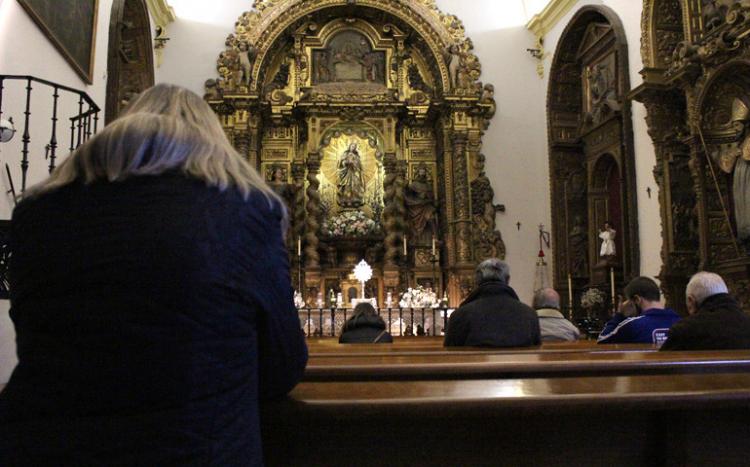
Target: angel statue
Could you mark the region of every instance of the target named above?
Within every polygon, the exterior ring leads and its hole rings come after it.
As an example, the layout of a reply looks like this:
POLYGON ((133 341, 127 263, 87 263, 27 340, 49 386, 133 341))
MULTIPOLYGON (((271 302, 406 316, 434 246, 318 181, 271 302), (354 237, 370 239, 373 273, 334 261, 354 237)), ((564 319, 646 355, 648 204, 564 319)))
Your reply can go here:
POLYGON ((603 258, 610 257, 614 257, 616 253, 614 238, 615 240, 616 231, 612 227, 609 221, 605 221, 604 226, 604 230, 599 230, 599 236, 602 240, 602 243, 600 251, 600 256, 603 258))
POLYGON ((363 205, 364 192, 365 187, 362 170, 362 165, 357 143, 351 142, 339 159, 337 166, 338 172, 338 181, 337 185, 338 203, 342 208, 357 208, 363 205))

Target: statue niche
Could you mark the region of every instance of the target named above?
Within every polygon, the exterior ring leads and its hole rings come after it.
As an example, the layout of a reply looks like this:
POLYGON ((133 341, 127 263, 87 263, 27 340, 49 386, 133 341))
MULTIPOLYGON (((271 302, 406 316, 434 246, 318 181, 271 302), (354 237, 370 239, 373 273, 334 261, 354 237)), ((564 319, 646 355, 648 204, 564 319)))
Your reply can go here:
POLYGON ((358 149, 357 142, 350 142, 348 147, 342 154, 338 161, 337 203, 343 208, 360 208, 363 204, 365 185, 362 170, 362 164, 358 149))
POLYGON ((406 188, 404 196, 405 202, 407 209, 411 233, 411 237, 417 244, 424 245, 431 243, 432 236, 437 236, 437 229, 435 199, 433 185, 433 181, 427 165, 423 163, 416 167, 414 177, 412 181, 406 188))
POLYGON ((385 86, 385 52, 372 50, 369 40, 359 32, 348 30, 339 33, 332 38, 324 49, 313 51, 313 85, 323 85, 329 83, 339 83, 346 82, 379 84, 385 86))

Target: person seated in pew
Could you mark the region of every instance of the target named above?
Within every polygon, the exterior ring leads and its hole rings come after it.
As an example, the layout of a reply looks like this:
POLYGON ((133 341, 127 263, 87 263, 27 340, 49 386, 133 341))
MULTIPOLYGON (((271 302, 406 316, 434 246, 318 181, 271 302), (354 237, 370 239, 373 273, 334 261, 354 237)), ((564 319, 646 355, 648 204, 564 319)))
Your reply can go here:
POLYGON ((627 317, 622 311, 622 307, 605 326, 598 339, 598 344, 625 343, 651 343, 659 346, 665 341, 668 331, 676 322, 680 320, 680 316, 674 311, 661 305, 661 295, 659 287, 653 279, 643 276, 632 279, 624 290, 626 300, 633 305, 637 312, 637 316, 627 317))
POLYGON ((533 309, 519 301, 517 294, 509 285, 510 277, 510 269, 506 262, 494 258, 483 261, 476 269, 476 288, 450 317, 444 343, 445 346, 477 346, 510 347, 536 346, 541 344, 539 319, 533 309))
POLYGON ((580 332, 577 327, 564 317, 560 310, 560 298, 558 293, 552 288, 545 288, 535 291, 533 299, 533 305, 539 319, 542 342, 552 342, 575 341, 579 338, 580 332))
POLYGON ((104 465, 263 465, 258 401, 284 396, 301 379, 307 360, 307 348, 293 300, 285 235, 287 217, 284 203, 229 142, 215 113, 201 97, 183 88, 160 83, 134 99, 125 113, 66 158, 47 180, 27 191, 12 213, 10 246, 14 256, 10 267, 11 315, 17 333, 19 362, 0 398, 0 466, 104 465))
POLYGON ((681 321, 671 328, 668 337, 661 350, 709 350, 732 349, 750 349, 750 316, 744 312, 737 301, 728 293, 728 289, 722 278, 717 274, 709 272, 698 272, 690 280, 686 288, 687 305, 689 316, 681 321))
POLYGON ((383 319, 378 316, 373 306, 369 303, 359 303, 354 309, 354 314, 344 325, 339 341, 341 343, 392 343, 393 339, 391 335, 386 329, 386 325, 383 319))

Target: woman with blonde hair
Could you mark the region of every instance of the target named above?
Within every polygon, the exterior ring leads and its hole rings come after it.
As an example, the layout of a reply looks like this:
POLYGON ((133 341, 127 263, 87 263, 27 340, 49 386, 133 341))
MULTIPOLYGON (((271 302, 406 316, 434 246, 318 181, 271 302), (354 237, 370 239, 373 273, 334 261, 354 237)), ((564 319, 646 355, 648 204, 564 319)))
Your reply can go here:
POLYGON ((0 398, 0 465, 262 465, 258 400, 284 395, 300 380, 308 354, 293 301, 286 248, 283 239, 287 216, 282 202, 230 144, 210 107, 196 94, 175 86, 159 85, 139 95, 122 116, 69 156, 46 180, 28 191, 13 213, 11 229, 11 317, 16 328, 19 363, 0 398))

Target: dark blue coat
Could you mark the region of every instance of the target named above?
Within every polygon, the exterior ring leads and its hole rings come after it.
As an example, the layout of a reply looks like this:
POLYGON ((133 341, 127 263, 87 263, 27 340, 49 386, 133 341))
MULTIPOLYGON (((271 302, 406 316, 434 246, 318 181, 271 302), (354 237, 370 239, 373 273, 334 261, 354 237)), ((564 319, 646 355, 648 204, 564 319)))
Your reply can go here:
POLYGON ((0 465, 262 465, 258 400, 285 395, 301 378, 308 354, 292 298, 287 252, 282 239, 279 207, 271 208, 264 197, 255 192, 247 202, 233 189, 223 192, 177 174, 143 176, 116 183, 75 184, 21 203, 14 211, 11 229, 11 317, 16 327, 19 363, 0 399, 0 465))
POLYGON ((653 308, 644 311, 641 315, 629 318, 625 318, 621 313, 616 313, 613 317, 605 326, 598 338, 598 343, 602 344, 623 343, 648 343, 660 345, 666 340, 669 329, 681 318, 676 312, 670 309, 653 308))

